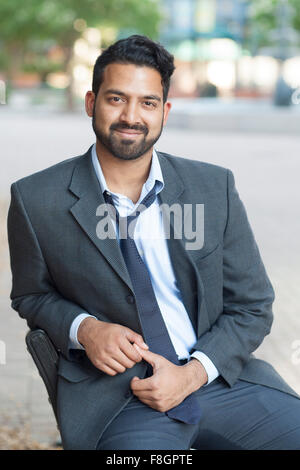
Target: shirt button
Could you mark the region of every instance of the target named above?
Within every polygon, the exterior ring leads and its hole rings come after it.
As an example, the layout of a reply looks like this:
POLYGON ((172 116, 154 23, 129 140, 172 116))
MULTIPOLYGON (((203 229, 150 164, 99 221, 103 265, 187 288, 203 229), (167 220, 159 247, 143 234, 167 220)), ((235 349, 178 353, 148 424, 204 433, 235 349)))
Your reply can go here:
POLYGON ((127 295, 126 298, 127 303, 130 304, 134 304, 135 302, 134 296, 132 295, 127 295))

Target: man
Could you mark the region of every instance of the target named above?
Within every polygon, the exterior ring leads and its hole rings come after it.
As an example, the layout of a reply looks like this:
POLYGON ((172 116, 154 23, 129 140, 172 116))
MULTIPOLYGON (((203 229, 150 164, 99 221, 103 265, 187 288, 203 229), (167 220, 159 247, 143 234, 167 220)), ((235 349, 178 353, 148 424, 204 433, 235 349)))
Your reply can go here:
POLYGON ((86 110, 92 121, 97 142, 84 155, 72 158, 20 180, 12 185, 12 197, 8 220, 8 228, 13 278, 12 306, 31 328, 41 328, 45 330, 60 353, 58 389, 58 418, 64 449, 218 449, 222 448, 263 449, 300 449, 300 398, 266 362, 256 359, 252 354, 271 329, 273 290, 264 268, 243 206, 236 191, 232 173, 224 168, 155 152, 154 145, 166 124, 171 105, 167 98, 171 76, 174 70, 173 57, 160 45, 143 36, 132 36, 116 43, 104 51, 95 63, 92 90, 86 93, 86 110), (185 230, 196 223, 196 230, 185 230))

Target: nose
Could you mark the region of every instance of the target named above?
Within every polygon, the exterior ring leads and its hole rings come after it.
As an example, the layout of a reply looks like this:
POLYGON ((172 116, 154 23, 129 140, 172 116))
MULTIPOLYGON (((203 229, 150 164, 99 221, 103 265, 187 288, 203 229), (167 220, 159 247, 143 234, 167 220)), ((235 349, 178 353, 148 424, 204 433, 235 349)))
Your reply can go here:
POLYGON ((125 122, 130 125, 139 124, 140 122, 140 118, 137 104, 133 102, 129 102, 125 104, 125 105, 122 109, 122 114, 121 112, 120 121, 125 122))

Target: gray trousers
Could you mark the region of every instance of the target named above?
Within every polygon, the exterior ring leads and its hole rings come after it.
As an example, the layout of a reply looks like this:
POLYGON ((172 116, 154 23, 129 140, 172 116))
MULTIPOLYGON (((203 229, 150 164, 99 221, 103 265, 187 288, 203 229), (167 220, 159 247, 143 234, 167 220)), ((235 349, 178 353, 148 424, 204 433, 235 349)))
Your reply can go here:
POLYGON ((134 396, 103 433, 97 447, 100 450, 187 450, 191 448, 200 450, 221 449, 270 450, 300 450, 300 400, 293 396, 265 386, 253 384, 240 380, 231 388, 226 385, 223 379, 219 377, 209 385, 200 389, 196 393, 203 411, 203 416, 199 424, 195 425, 184 424, 169 418, 163 413, 157 411, 144 404, 134 396))

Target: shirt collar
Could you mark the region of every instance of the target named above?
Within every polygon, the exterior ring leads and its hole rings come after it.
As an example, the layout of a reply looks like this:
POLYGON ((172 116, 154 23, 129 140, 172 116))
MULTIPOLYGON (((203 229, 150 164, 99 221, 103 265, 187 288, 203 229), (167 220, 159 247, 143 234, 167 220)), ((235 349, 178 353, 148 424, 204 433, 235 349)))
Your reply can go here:
MULTIPOLYGON (((160 165, 156 151, 153 149, 152 159, 151 164, 149 175, 146 181, 143 186, 142 195, 145 189, 147 194, 153 187, 156 183, 156 195, 162 190, 164 186, 164 182, 162 173, 160 165)), ((107 191, 111 192, 108 187, 96 152, 96 143, 92 147, 91 154, 93 166, 101 188, 102 192, 107 191)))

